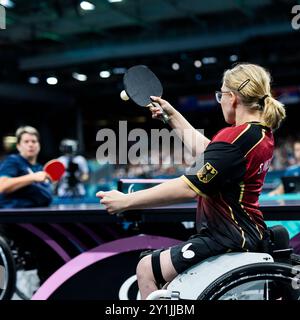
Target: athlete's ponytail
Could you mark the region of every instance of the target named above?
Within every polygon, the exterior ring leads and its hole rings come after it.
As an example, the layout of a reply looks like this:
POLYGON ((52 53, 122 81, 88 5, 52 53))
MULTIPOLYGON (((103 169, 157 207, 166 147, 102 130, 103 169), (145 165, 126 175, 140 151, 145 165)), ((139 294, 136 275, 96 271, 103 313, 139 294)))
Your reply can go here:
POLYGON ((285 118, 286 114, 284 106, 282 103, 270 96, 269 96, 265 98, 262 116, 266 125, 274 129, 276 129, 280 127, 281 121, 285 118))
POLYGON ((265 124, 273 129, 277 129, 286 115, 284 105, 273 97, 272 97, 270 84, 271 82, 271 78, 269 72, 262 67, 254 64, 247 64, 243 63, 237 65, 232 69, 225 71, 223 78, 223 82, 227 88, 231 90, 239 96, 242 104, 248 107, 252 110, 259 110, 262 114, 262 118, 265 124))

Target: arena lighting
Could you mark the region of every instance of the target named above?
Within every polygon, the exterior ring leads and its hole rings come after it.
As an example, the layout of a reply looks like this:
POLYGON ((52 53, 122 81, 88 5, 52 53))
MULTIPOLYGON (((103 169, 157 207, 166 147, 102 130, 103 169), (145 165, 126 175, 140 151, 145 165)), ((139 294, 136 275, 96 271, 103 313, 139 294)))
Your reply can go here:
POLYGON ((202 62, 200 60, 196 60, 194 61, 194 65, 196 68, 200 68, 202 66, 202 62))
POLYGON ((81 9, 88 11, 94 10, 95 9, 95 5, 93 3, 86 1, 82 1, 80 4, 81 9))
POLYGON ((31 84, 38 84, 39 82, 39 78, 35 76, 32 76, 28 78, 28 82, 31 84))
POLYGON ((3 138, 3 142, 6 143, 17 143, 17 138, 14 136, 4 136, 3 138))
POLYGON ((173 63, 172 65, 172 69, 176 71, 180 69, 180 65, 177 63, 173 63))
POLYGON ((3 139, 2 143, 3 147, 6 152, 11 152, 15 150, 17 142, 17 138, 14 136, 13 136, 7 135, 9 136, 4 136, 3 139))
POLYGON ((204 57, 202 60, 203 64, 213 64, 217 62, 217 58, 215 57, 204 57))
POLYGON ((87 76, 84 74, 80 74, 76 72, 73 72, 72 75, 73 78, 79 81, 85 81, 87 80, 87 76))
POLYGON ((47 80, 46 80, 49 85, 56 85, 58 83, 58 79, 55 77, 48 77, 47 80))
POLYGON ((109 71, 103 70, 105 71, 101 71, 99 74, 101 78, 109 78, 111 74, 109 71))
POLYGON ((195 76, 195 80, 198 81, 202 80, 202 78, 201 74, 196 74, 195 76))
POLYGON ((108 2, 112 3, 121 2, 124 0, 108 0, 108 2))
POLYGON ((127 70, 127 68, 121 67, 115 67, 117 68, 113 68, 112 72, 115 74, 125 74, 127 70))
POLYGON ((230 55, 229 60, 232 62, 234 62, 238 60, 238 56, 234 54, 232 55, 230 55))
POLYGON ((5 7, 8 8, 12 8, 16 5, 15 4, 13 1, 9 0, 0 0, 0 4, 5 7))

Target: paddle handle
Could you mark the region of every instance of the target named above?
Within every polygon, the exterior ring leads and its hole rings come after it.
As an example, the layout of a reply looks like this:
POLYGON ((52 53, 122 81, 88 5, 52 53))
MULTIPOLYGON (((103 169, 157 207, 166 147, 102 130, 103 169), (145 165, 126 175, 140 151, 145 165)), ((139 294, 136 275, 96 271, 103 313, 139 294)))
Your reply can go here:
POLYGON ((159 103, 152 101, 151 100, 151 104, 155 107, 159 108, 161 110, 162 114, 162 118, 159 119, 165 123, 168 123, 170 119, 168 115, 162 108, 159 103))

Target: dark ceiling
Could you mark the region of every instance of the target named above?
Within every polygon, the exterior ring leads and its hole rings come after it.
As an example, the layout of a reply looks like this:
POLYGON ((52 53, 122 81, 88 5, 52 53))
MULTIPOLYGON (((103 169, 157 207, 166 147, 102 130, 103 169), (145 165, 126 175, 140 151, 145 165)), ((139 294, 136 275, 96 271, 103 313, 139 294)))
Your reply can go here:
POLYGON ((111 4, 108 0, 90 0, 96 6, 94 11, 82 11, 79 0, 14 0, 15 7, 7 10, 7 29, 0 31, 0 95, 17 99, 14 94, 17 85, 19 89, 18 99, 26 99, 54 101, 58 99, 64 103, 73 102, 75 97, 95 98, 107 95, 114 95, 122 89, 122 71, 118 68, 127 68, 135 64, 147 64, 159 75, 168 91, 187 93, 196 91, 200 86, 204 91, 209 90, 218 83, 223 70, 237 60, 261 63, 275 70, 277 79, 283 82, 288 78, 290 82, 299 75, 296 66, 300 66, 299 43, 300 31, 293 30, 291 23, 292 16, 291 9, 298 1, 281 0, 229 0, 225 1, 213 0, 125 0, 111 4), (84 73, 89 79, 85 82, 79 82, 72 77, 73 72, 84 73), (57 86, 50 87, 45 80, 52 75, 58 78, 57 86), (110 70, 111 78, 101 79, 98 74, 102 70, 110 70), (41 81, 36 85, 29 85, 27 79, 34 75, 41 81), (194 67, 194 59, 202 61, 202 67, 198 69, 194 67), (180 63, 180 70, 174 71, 171 67, 174 62, 180 63), (212 63, 205 63, 207 57, 217 59, 212 63))
MULTIPOLYGON (((292 28, 292 8, 300 1, 282 0, 127 0, 111 4, 108 0, 89 0, 96 6, 94 11, 82 11, 79 0, 12 0, 16 6, 6 10, 6 30, 0 30, 0 90, 1 106, 7 115, 1 119, 0 134, 6 134, 22 124, 32 124, 40 129, 47 142, 46 152, 54 153, 61 138, 67 136, 76 136, 82 144, 84 139, 88 150, 95 150, 95 132, 102 126, 109 126, 121 119, 137 121, 149 119, 148 111, 139 110, 134 106, 127 108, 118 95, 123 88, 122 81, 124 69, 137 64, 147 64, 162 81, 164 88, 164 97, 173 103, 178 103, 178 97, 185 95, 213 93, 219 87, 223 71, 234 63, 247 61, 261 64, 270 69, 274 79, 274 86, 299 85, 300 55, 300 31, 292 28), (87 81, 79 81, 73 78, 73 72, 87 75, 87 81), (48 85, 46 79, 50 76, 58 77, 57 85, 48 85), (111 72, 110 78, 100 78, 99 73, 104 70, 111 72), (38 84, 29 84, 30 76, 38 79, 38 84), (201 62, 201 68, 194 68, 195 59, 201 62), (172 70, 172 63, 179 63, 179 70, 172 70)), ((214 130, 224 124, 220 113, 189 117, 191 122, 197 121, 197 125, 214 130)), ((297 121, 298 115, 289 119, 297 121)))

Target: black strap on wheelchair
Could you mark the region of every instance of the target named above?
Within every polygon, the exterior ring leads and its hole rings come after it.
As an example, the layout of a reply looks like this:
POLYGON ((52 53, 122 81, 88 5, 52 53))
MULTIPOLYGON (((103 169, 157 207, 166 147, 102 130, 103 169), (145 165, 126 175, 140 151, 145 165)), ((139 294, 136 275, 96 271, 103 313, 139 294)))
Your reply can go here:
POLYGON ((147 249, 149 250, 142 251, 139 256, 139 260, 140 260, 146 256, 151 255, 149 254, 153 254, 151 253, 156 250, 153 249, 147 249))
POLYGON ((166 282, 163 277, 161 269, 160 260, 160 255, 163 250, 164 252, 164 249, 161 249, 153 251, 151 258, 153 274, 157 285, 159 286, 165 284, 166 282))

